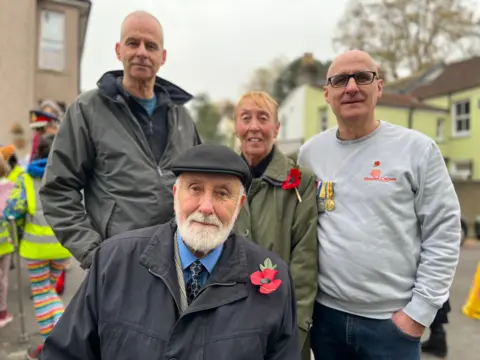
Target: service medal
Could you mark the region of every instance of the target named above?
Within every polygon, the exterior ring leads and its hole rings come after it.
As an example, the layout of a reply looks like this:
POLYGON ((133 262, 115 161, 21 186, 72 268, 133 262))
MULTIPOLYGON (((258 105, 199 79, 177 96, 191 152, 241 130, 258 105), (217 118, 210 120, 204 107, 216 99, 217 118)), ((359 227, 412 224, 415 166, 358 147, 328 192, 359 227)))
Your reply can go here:
POLYGON ((328 211, 333 211, 335 208, 335 203, 333 199, 327 199, 325 202, 325 209, 328 211))
POLYGON ((317 198, 317 202, 318 212, 322 212, 321 213, 325 212, 325 203, 323 199, 319 198, 317 198))

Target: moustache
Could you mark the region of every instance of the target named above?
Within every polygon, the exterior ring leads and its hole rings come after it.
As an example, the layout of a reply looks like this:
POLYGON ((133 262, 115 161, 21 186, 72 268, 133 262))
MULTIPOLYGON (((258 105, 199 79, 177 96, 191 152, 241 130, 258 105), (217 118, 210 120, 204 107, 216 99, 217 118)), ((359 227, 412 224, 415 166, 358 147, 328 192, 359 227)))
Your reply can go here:
POLYGON ((187 219, 189 223, 196 222, 215 226, 220 227, 222 226, 222 223, 221 223, 216 215, 210 215, 206 216, 198 212, 194 212, 196 213, 191 214, 187 219))

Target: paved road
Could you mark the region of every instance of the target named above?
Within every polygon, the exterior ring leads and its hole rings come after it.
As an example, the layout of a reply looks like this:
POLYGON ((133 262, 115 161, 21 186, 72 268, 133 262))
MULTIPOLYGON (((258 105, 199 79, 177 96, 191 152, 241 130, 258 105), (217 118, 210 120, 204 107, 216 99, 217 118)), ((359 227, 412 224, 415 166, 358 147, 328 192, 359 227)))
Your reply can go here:
MULTIPOLYGON (((475 320, 468 318, 461 313, 461 308, 464 304, 468 294, 477 264, 480 260, 480 243, 470 242, 462 249, 461 258, 457 273, 452 289, 451 301, 453 310, 450 315, 450 323, 447 328, 450 351, 448 359, 455 360, 478 360, 480 352, 480 320, 475 320)), ((5 328, 0 330, 0 360, 16 360, 25 359, 25 351, 30 344, 36 344, 41 340, 39 336, 32 336, 27 344, 19 343, 18 339, 20 332, 20 324, 17 316, 14 322, 10 324, 5 328)), ((34 317, 32 303, 30 299, 27 277, 24 270, 23 279, 23 285, 20 291, 26 307, 26 323, 30 333, 38 330, 34 317)), ((76 265, 67 274, 67 286, 64 298, 65 304, 69 301, 85 276, 85 272, 76 265)), ((11 284, 9 298, 10 311, 17 312, 17 307, 19 291, 16 279, 16 272, 10 273, 11 284)), ((434 357, 424 356, 421 360, 432 360, 434 357)))

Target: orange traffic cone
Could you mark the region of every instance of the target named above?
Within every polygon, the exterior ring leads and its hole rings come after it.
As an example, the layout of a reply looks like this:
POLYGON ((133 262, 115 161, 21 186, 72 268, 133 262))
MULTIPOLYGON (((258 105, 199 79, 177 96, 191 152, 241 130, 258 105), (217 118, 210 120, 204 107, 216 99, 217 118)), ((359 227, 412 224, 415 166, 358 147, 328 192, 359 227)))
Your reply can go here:
POLYGON ((466 303, 462 310, 465 315, 474 319, 480 320, 480 264, 479 262, 477 269, 469 295, 466 303))

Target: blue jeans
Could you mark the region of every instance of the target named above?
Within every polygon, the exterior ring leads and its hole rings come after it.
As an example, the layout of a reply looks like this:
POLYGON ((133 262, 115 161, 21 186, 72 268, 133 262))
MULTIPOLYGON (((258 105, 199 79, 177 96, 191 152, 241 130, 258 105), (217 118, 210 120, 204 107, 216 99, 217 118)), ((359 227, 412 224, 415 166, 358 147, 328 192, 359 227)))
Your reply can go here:
POLYGON ((414 337, 404 333, 389 319, 385 320, 370 319, 341 312, 316 303, 314 312, 313 325, 311 331, 311 346, 316 360, 420 360, 420 338, 414 337))

